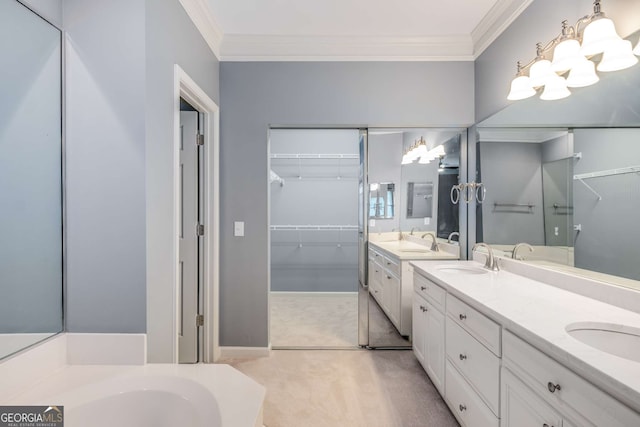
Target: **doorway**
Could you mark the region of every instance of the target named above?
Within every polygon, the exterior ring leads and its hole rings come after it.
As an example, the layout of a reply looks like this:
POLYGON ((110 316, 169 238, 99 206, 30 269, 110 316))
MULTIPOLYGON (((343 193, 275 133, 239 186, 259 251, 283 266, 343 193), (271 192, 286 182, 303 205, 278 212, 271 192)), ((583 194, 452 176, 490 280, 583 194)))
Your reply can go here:
POLYGON ((357 129, 301 129, 271 128, 270 133, 270 175, 269 179, 270 201, 270 338, 272 348, 358 348, 358 179, 360 164, 357 129))
POLYGON ((204 265, 203 260, 204 217, 203 206, 205 186, 203 176, 203 160, 204 133, 202 127, 204 121, 201 113, 185 100, 180 97, 180 144, 179 203, 180 207, 179 224, 179 329, 178 333, 179 363, 196 363, 202 360, 202 327, 204 323, 202 298, 203 276, 204 265))
POLYGON ((173 173, 173 256, 172 331, 173 363, 213 363, 220 357, 219 334, 219 119, 219 108, 203 90, 176 64, 174 68, 174 120, 173 173))

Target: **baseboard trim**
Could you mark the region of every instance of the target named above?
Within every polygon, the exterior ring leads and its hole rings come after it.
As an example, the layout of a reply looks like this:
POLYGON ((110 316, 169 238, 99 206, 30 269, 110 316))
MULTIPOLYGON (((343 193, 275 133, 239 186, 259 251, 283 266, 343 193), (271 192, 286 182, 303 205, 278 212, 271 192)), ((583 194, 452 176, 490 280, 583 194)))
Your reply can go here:
POLYGON ((270 357, 271 347, 250 347, 228 346, 220 346, 220 359, 232 359, 236 358, 241 359, 251 359, 255 358, 270 357))
POLYGON ((298 291, 273 291, 269 292, 273 295, 282 296, 341 296, 357 296, 359 292, 330 292, 298 291))

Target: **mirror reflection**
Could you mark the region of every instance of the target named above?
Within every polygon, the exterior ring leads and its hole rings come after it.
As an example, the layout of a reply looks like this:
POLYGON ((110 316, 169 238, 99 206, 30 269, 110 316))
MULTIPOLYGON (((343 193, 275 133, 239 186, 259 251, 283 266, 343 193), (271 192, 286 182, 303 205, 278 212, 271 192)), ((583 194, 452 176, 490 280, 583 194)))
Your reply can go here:
POLYGON ((432 218, 433 214, 433 182, 420 183, 408 182, 407 201, 407 218, 432 218))
POLYGON ((369 217, 373 219, 389 219, 394 217, 394 207, 395 209, 394 199, 395 183, 373 183, 369 185, 369 217))
POLYGON ((640 128, 511 129, 478 128, 477 173, 487 190, 485 202, 476 206, 476 241, 488 243, 502 251, 502 255, 560 269, 567 268, 576 273, 636 288, 640 273, 635 257, 640 228, 636 220, 640 202, 640 146, 636 143, 640 137, 640 128), (522 246, 514 253, 515 245, 524 242, 531 244, 533 252, 522 246), (615 280, 602 274, 616 276, 623 279, 615 280))
POLYGON ((2 196, 0 214, 0 358, 9 355, 62 330, 62 212, 61 119, 61 32, 15 0, 0 1, 0 69, 4 78, 0 79, 0 187, 2 196))

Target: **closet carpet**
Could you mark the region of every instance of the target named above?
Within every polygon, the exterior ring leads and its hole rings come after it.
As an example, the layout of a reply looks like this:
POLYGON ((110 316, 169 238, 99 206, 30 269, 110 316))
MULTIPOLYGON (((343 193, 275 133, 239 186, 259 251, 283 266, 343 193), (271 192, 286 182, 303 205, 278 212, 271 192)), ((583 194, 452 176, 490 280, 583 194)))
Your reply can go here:
POLYGON ((272 347, 330 347, 356 347, 358 343, 358 318, 358 293, 330 294, 316 293, 300 294, 272 292, 270 296, 271 321, 270 336, 272 347))
POLYGON ((269 358, 249 359, 230 359, 221 362, 228 363, 263 385, 267 388, 263 419, 265 427, 454 427, 458 424, 411 351, 405 350, 273 350, 269 358))

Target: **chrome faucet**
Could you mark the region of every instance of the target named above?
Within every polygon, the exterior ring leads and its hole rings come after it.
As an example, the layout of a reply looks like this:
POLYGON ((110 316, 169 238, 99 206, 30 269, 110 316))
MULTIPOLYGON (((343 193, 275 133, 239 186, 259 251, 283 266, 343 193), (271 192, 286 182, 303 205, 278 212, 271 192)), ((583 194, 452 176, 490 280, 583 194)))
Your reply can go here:
POLYGON ((514 246, 514 248, 512 252, 512 257, 513 259, 524 260, 524 257, 521 257, 517 258, 517 253, 520 248, 524 247, 528 248, 530 252, 531 252, 535 251, 533 247, 527 243, 519 243, 514 246))
POLYGON ((414 230, 416 230, 420 231, 419 227, 412 227, 410 233, 410 235, 413 235, 414 234, 414 230))
POLYGON ((434 234, 429 232, 425 233, 420 237, 423 239, 427 236, 429 236, 432 238, 433 242, 430 248, 431 251, 439 252, 439 247, 438 247, 436 238, 434 234))
POLYGON ((473 246, 472 251, 475 251, 478 247, 483 247, 487 249, 487 257, 485 265, 485 268, 489 269, 493 271, 499 271, 499 268, 497 260, 494 256, 493 252, 491 248, 488 244, 484 243, 477 243, 473 246))
POLYGON ((458 238, 460 237, 460 233, 455 231, 451 233, 450 233, 448 237, 448 243, 451 244, 452 242, 452 237, 454 236, 458 236, 458 238))

